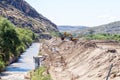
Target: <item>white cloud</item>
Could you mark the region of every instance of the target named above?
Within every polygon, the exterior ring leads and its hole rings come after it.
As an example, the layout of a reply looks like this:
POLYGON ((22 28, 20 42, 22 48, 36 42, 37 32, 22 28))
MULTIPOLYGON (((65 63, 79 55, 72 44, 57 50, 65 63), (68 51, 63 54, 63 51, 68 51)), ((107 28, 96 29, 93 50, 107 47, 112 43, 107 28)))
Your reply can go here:
POLYGON ((99 21, 100 20, 111 21, 113 21, 120 20, 120 17, 108 15, 102 15, 98 16, 99 21))

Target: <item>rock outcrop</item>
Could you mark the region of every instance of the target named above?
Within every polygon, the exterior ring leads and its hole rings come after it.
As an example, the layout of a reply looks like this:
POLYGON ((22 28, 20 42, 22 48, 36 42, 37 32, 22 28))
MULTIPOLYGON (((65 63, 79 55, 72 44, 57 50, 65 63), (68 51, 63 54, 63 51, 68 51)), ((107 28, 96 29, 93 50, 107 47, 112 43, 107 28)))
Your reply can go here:
POLYGON ((29 28, 34 31, 34 32, 40 34, 38 33, 47 32, 58 31, 57 26, 49 20, 40 14, 32 7, 25 1, 23 0, 0 0, 0 15, 7 18, 15 25, 19 27, 25 27, 29 28))

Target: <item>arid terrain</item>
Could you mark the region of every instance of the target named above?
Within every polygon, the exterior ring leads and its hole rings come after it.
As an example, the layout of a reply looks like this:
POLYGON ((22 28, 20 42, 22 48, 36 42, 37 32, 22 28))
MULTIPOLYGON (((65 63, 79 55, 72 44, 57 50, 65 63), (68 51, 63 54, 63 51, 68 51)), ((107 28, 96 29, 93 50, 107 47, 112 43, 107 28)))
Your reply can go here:
POLYGON ((76 42, 67 40, 61 41, 63 40, 57 39, 52 39, 48 41, 45 41, 42 45, 41 53, 42 51, 42 53, 47 55, 46 63, 48 70, 49 74, 50 73, 53 80, 106 80, 106 76, 107 76, 110 69, 110 65, 113 64, 113 66, 110 73, 109 80, 120 80, 120 46, 119 42, 115 41, 111 41, 101 40, 103 41, 97 40, 80 40, 76 42))

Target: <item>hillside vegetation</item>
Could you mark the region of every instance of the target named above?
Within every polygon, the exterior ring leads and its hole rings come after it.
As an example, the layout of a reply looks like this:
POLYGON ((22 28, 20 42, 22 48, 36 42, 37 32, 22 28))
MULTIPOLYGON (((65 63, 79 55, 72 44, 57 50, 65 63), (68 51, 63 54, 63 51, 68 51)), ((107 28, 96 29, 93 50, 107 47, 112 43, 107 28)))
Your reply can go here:
POLYGON ((0 71, 2 71, 5 67, 7 65, 16 60, 23 51, 25 51, 26 48, 32 43, 35 38, 36 35, 31 31, 32 30, 26 29, 18 28, 11 23, 11 22, 4 18, 0 17, 0 71))
POLYGON ((58 31, 57 26, 49 20, 40 14, 30 5, 24 0, 0 0, 0 15, 7 18, 9 20, 15 25, 18 27, 26 28, 24 27, 26 27, 30 29, 36 33, 40 34, 44 32, 45 33, 54 32, 58 31))
POLYGON ((89 34, 84 36, 85 39, 94 40, 111 40, 120 41, 120 34, 89 34))

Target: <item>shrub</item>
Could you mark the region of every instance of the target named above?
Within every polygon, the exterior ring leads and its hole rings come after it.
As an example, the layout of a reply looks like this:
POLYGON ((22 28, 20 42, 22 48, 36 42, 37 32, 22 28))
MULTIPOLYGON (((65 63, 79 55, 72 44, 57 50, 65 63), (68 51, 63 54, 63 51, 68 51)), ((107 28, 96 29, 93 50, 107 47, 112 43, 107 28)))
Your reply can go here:
POLYGON ((87 39, 94 40, 113 40, 120 41, 120 34, 91 34, 83 36, 87 39))
POLYGON ((5 67, 5 65, 3 61, 0 61, 0 73, 5 67))
POLYGON ((50 74, 45 74, 43 73, 47 70, 46 69, 45 67, 41 67, 37 69, 32 75, 32 79, 30 80, 51 80, 50 74))
POLYGON ((0 51, 2 54, 2 58, 0 55, 0 62, 1 60, 0 65, 0 70, 3 69, 5 63, 5 66, 8 62, 9 63, 10 56, 11 57, 17 57, 19 56, 21 52, 25 51, 26 48, 31 44, 32 44, 32 43, 36 37, 35 32, 34 34, 31 30, 24 28, 25 29, 21 28, 18 28, 9 21, 6 19, 2 17, 0 17, 0 51), (4 59, 3 57, 4 54, 4 59))
POLYGON ((60 37, 61 33, 59 32, 52 32, 49 34, 53 37, 60 37))

